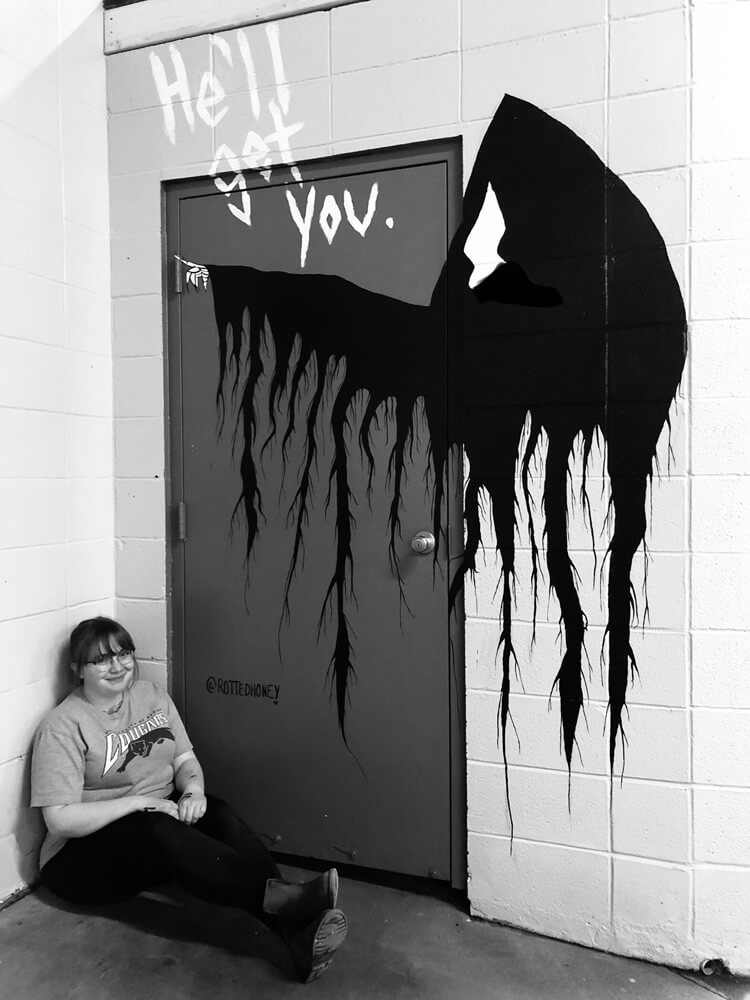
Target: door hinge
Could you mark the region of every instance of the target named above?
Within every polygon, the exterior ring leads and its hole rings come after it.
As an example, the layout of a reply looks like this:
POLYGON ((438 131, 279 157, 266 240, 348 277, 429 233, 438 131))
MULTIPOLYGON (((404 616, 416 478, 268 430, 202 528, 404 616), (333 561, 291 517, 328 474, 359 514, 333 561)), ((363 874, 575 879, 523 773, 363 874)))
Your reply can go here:
POLYGON ((177 507, 177 537, 178 541, 186 541, 186 505, 184 501, 179 501, 177 507))
POLYGON ((175 294, 181 294, 183 290, 182 265, 181 259, 176 254, 174 257, 174 278, 175 294))

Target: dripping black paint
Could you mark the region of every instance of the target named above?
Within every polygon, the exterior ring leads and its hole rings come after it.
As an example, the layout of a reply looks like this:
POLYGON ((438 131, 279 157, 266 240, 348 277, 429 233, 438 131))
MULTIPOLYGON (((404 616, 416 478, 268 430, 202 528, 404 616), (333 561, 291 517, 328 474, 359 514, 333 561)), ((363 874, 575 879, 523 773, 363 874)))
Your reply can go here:
MULTIPOLYGON (((326 433, 334 444, 328 494, 336 515, 336 565, 322 602, 320 627, 330 615, 336 627, 330 670, 342 735, 346 741, 347 690, 354 669, 347 606, 352 597, 352 533, 355 529, 348 475, 347 434, 353 432, 372 475, 371 430, 379 406, 388 405, 397 429, 389 458, 390 483, 389 554, 404 598, 396 554, 402 481, 415 428, 415 406, 421 398, 429 430, 434 533, 441 545, 440 518, 448 450, 462 444, 471 467, 465 495, 466 548, 449 587, 452 608, 480 547, 480 496, 488 494, 501 562, 500 652, 503 672, 497 726, 505 760, 513 662, 513 593, 516 514, 515 466, 524 428, 530 429, 521 464, 521 489, 529 509, 530 462, 543 433, 547 440, 543 495, 547 575, 560 605, 564 652, 553 682, 559 693, 565 757, 570 768, 583 696, 583 649, 587 624, 567 543, 569 465, 576 446, 582 447, 584 471, 597 437, 605 443, 614 527, 608 550, 606 654, 608 661, 610 763, 613 767, 630 675, 636 667, 629 634, 636 614, 631 563, 646 534, 646 491, 654 469, 657 441, 668 419, 684 365, 686 328, 683 302, 661 236, 645 210, 621 180, 571 131, 525 101, 506 95, 486 133, 465 192, 462 221, 428 306, 417 306, 361 288, 341 278, 209 265, 219 340, 220 379, 216 402, 223 414, 227 391, 239 396, 242 489, 236 512, 245 514, 248 557, 261 528, 262 502, 257 461, 272 437, 281 436, 283 456, 300 420, 307 448, 290 513, 294 539, 282 614, 289 616, 289 591, 299 563, 322 427, 318 421, 327 375, 336 365, 341 372, 326 433), (464 251, 490 186, 506 224, 497 251, 504 264, 472 291, 469 287, 472 265, 464 251), (431 346, 441 329, 448 294, 461 308, 449 341, 449 404, 446 410, 442 369, 431 346), (263 336, 271 336, 276 358, 268 393, 269 439, 257 441, 258 388, 263 374, 263 336), (301 384, 312 377, 314 387, 304 415, 295 415, 301 384), (352 427, 355 402, 365 405, 357 426, 352 427)), ((532 582, 536 602, 540 549, 531 518, 532 582)), ((584 474, 581 503, 588 508, 584 474)))
POLYGON ((372 479, 374 463, 370 434, 380 405, 388 402, 397 430, 388 465, 392 491, 389 515, 389 554, 399 585, 403 587, 395 548, 400 528, 401 487, 410 443, 416 432, 416 403, 422 397, 429 430, 433 488, 434 530, 438 538, 447 449, 443 368, 432 345, 435 311, 369 292, 340 278, 257 271, 249 267, 209 267, 219 336, 220 373, 217 404, 223 413, 227 381, 236 395, 242 374, 243 344, 247 329, 247 371, 239 406, 239 424, 244 445, 240 464, 242 491, 237 510, 244 512, 247 528, 246 552, 249 557, 261 526, 262 504, 258 475, 259 453, 279 431, 277 411, 288 381, 281 456, 295 431, 295 411, 303 385, 314 384, 304 421, 305 455, 289 513, 294 539, 285 587, 283 615, 289 614, 289 593, 300 559, 319 445, 318 417, 331 368, 343 364, 344 374, 333 403, 329 433, 335 450, 329 478, 329 500, 336 509, 336 566, 321 608, 320 629, 330 612, 336 624, 336 640, 331 666, 341 732, 345 737, 347 686, 353 670, 350 630, 345 608, 351 599, 353 510, 348 477, 348 449, 346 438, 350 425, 352 404, 366 390, 367 400, 356 435, 372 479), (257 389, 263 373, 262 346, 264 326, 273 338, 276 359, 268 392, 268 413, 272 433, 264 442, 257 442, 257 389), (351 352, 352 340, 378 346, 374 351, 351 352))

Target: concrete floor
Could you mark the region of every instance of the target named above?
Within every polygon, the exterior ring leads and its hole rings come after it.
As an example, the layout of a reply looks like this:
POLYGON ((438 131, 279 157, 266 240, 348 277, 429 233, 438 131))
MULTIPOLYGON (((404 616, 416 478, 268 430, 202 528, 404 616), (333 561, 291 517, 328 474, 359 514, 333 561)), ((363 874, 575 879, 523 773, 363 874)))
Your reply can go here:
MULTIPOLYGON (((412 891, 347 877, 341 880, 340 904, 350 918, 349 938, 326 975, 307 987, 294 981, 285 947, 271 933, 245 915, 187 899, 176 893, 147 895, 97 911, 66 908, 42 889, 0 911, 0 997, 16 1000, 178 1000, 231 1000, 252 995, 265 998, 334 997, 338 1000, 604 1000, 627 997, 631 1000, 709 1000, 711 995, 741 1000, 750 997, 750 982, 728 977, 691 977, 666 968, 612 956, 469 918, 459 898, 448 891, 408 884, 412 891)), ((288 873, 304 877, 305 872, 287 868, 288 873)))

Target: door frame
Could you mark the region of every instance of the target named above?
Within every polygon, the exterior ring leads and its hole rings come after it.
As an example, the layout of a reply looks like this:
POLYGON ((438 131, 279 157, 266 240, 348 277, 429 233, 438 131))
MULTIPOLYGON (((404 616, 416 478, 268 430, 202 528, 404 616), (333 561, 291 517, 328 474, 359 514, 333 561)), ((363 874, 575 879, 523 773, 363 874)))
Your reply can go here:
MULTIPOLYGON (((184 601, 184 550, 180 535, 180 504, 184 501, 182 395, 179 295, 174 260, 180 250, 179 207, 180 199, 217 193, 212 177, 205 176, 162 182, 162 228, 163 238, 162 275, 164 347, 165 435, 167 657, 171 694, 180 712, 184 714, 185 702, 184 601)), ((467 885, 467 792, 464 622, 463 594, 459 595, 454 613, 449 616, 449 648, 445 651, 449 683, 450 824, 451 886, 464 892, 467 885)), ((304 176, 305 167, 330 177, 345 175, 362 168, 362 172, 443 162, 447 168, 446 251, 461 221, 463 192, 462 175, 462 137, 455 137, 311 159, 297 164, 304 176)), ((448 516, 447 530, 448 566, 455 564, 463 551, 463 451, 459 448, 448 452, 446 497, 448 516)), ((446 326, 448 364, 452 353, 452 340, 459 335, 458 303, 449 280, 446 326)), ((451 400, 446 383, 446 407, 458 405, 458 400, 451 400)), ((246 176, 255 182, 258 171, 248 170, 246 176)))

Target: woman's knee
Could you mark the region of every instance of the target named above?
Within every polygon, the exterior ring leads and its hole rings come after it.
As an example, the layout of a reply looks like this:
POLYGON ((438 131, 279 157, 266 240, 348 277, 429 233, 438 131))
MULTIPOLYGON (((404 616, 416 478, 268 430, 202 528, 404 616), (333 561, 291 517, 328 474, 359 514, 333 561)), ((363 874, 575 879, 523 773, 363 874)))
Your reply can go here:
POLYGON ((113 849, 108 851, 92 849, 90 856, 86 849, 85 838, 70 840, 40 871, 40 882, 62 899, 75 904, 92 905, 117 902, 133 897, 149 885, 162 880, 162 866, 154 867, 153 852, 139 850, 121 842, 113 842, 113 849))
POLYGON ((224 800, 212 795, 207 795, 207 806, 206 813, 204 818, 213 826, 220 829, 231 829, 242 822, 229 804, 224 800))
POLYGON ((142 817, 140 826, 147 837, 152 837, 172 839, 180 834, 185 826, 179 819, 162 812, 152 812, 136 814, 142 817))
POLYGON ((136 812, 127 817, 127 828, 129 851, 141 852, 144 857, 156 855, 164 862, 168 862, 172 851, 178 848, 189 828, 179 820, 161 812, 136 812))
POLYGON ((225 817, 234 815, 233 811, 225 800, 212 794, 206 794, 207 804, 207 811, 210 809, 214 814, 223 818, 225 817))

